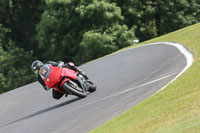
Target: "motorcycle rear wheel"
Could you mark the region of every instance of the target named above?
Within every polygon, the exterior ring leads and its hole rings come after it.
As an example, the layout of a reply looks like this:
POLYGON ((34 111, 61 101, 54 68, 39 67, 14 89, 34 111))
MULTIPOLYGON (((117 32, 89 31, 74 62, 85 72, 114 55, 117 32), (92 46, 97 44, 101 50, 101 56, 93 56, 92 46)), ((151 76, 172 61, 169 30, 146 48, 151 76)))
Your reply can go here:
POLYGON ((69 82, 70 81, 66 82, 63 84, 64 91, 65 90, 69 93, 77 96, 81 98, 85 98, 87 95, 87 91, 86 93, 83 89, 79 88, 83 91, 76 90, 78 89, 72 88, 74 87, 70 85, 69 82))

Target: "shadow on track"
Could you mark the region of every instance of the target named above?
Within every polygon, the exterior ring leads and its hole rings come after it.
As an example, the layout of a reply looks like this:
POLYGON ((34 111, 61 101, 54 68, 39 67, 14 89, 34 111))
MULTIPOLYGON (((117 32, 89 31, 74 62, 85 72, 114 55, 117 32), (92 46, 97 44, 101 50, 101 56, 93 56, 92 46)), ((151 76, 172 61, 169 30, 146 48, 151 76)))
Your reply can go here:
POLYGON ((39 115, 53 110, 58 108, 72 103, 81 99, 82 98, 75 97, 77 98, 74 98, 68 101, 66 101, 57 105, 55 105, 51 107, 44 109, 32 114, 22 118, 16 120, 8 123, 4 125, 1 125, 0 127, 8 126, 9 125, 22 121, 33 117, 39 115))

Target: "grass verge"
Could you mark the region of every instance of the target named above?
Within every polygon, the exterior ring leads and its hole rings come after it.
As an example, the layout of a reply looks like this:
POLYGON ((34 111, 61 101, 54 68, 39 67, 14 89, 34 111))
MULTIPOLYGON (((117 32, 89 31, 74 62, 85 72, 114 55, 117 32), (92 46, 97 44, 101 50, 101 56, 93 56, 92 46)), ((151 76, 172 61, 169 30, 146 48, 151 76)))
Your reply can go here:
POLYGON ((194 61, 192 66, 172 83, 163 90, 147 99, 141 103, 117 117, 116 117, 90 132, 95 133, 115 132, 118 133, 130 133, 145 132, 149 133, 154 132, 164 133, 181 132, 179 133, 188 132, 188 133, 195 132, 200 132, 200 23, 193 25, 171 33, 139 44, 140 45, 156 42, 174 42, 181 43, 191 51, 193 52, 194 56, 194 61))

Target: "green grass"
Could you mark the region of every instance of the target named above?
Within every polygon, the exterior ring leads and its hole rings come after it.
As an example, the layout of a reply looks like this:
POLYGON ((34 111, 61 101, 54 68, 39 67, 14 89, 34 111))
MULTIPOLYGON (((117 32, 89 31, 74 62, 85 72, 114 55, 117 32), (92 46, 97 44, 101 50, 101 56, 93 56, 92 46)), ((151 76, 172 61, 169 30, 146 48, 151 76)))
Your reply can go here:
POLYGON ((200 132, 200 23, 193 25, 160 37, 144 42, 138 45, 142 45, 154 42, 158 42, 167 41, 181 43, 191 51, 193 52, 194 56, 194 61, 191 67, 185 72, 166 88, 158 93, 152 96, 136 106, 117 117, 112 119, 96 129, 90 132, 97 133, 103 133, 107 132, 112 133, 112 132, 127 133, 133 133, 142 132, 149 133, 153 132, 162 133, 190 133, 194 132, 195 133, 200 132))

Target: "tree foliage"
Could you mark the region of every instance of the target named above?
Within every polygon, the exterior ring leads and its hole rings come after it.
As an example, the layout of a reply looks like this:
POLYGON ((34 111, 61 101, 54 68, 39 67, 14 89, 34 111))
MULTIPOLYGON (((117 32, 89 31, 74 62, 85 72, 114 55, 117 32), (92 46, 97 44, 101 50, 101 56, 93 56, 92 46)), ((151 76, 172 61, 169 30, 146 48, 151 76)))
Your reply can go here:
POLYGON ((125 26, 121 26, 120 24, 123 20, 120 8, 116 6, 116 4, 105 2, 107 1, 99 1, 95 0, 91 1, 84 1, 76 2, 70 1, 63 3, 57 2, 53 2, 48 5, 37 28, 38 32, 38 40, 40 48, 44 51, 42 56, 46 59, 70 61, 70 60, 74 60, 79 63, 79 64, 94 58, 99 57, 92 54, 87 54, 86 59, 83 59, 84 52, 88 53, 87 52, 91 53, 91 49, 85 49, 87 44, 90 46, 93 39, 94 41, 96 37, 102 38, 101 41, 96 44, 95 43, 92 45, 102 45, 101 50, 106 47, 110 50, 103 52, 97 54, 103 56, 109 52, 107 51, 112 52, 124 46, 131 45, 129 37, 128 44, 123 44, 127 42, 127 35, 125 35, 125 31, 128 35, 129 33, 132 41, 134 37, 134 31, 128 31, 128 28, 125 26), (111 43, 107 44, 103 41, 105 36, 107 36, 113 40, 112 44, 111 43), (91 42, 87 42, 89 36, 91 42), (115 30, 119 30, 118 33, 113 33, 117 31, 115 30), (111 50, 110 47, 116 47, 111 50), (124 40, 118 40, 120 36, 120 38, 124 40), (44 50, 48 47, 48 51, 44 50), (109 31, 109 33, 103 33, 109 31), (107 46, 111 44, 112 46, 107 46))
POLYGON ((120 25, 116 24, 104 31, 94 30, 89 31, 84 34, 82 42, 80 43, 82 52, 80 52, 81 54, 76 57, 77 61, 81 61, 81 63, 106 55, 124 47, 129 46, 133 43, 133 39, 135 38, 133 30, 128 30, 127 26, 125 25, 120 25))
POLYGON ((76 7, 76 12, 77 12, 81 21, 83 25, 86 29, 96 29, 103 28, 104 30, 110 27, 114 24, 116 24, 123 20, 123 16, 121 14, 121 9, 118 7, 113 3, 109 3, 104 1, 100 1, 94 0, 92 3, 88 4, 81 4, 81 2, 77 8, 76 7))
POLYGON ((36 25, 39 23, 41 15, 42 14, 45 7, 45 3, 44 0, 1 0, 0 5, 0 23, 6 28, 10 29, 11 32, 8 33, 7 36, 9 38, 19 47, 24 49, 28 51, 33 50, 35 54, 35 55, 39 54, 36 37, 36 25))
POLYGON ((108 0, 108 1, 116 3, 120 7, 122 11, 122 15, 124 16, 124 22, 129 28, 133 26, 137 27, 135 33, 138 38, 143 41, 151 38, 165 34, 170 32, 184 27, 198 22, 199 21, 200 13, 200 4, 199 0, 175 0, 177 1, 171 0, 145 0, 147 1, 141 0, 131 0, 127 1, 119 0, 108 0))
POLYGON ((0 65, 0 93, 10 90, 29 83, 35 80, 33 77, 34 76, 30 68, 31 63, 34 58, 31 51, 37 51, 36 38, 35 39, 36 33, 35 26, 40 20, 40 15, 38 15, 42 13, 42 7, 41 0, 36 1, 34 0, 27 1, 25 0, 1 0, 0 3, 0 65))
POLYGON ((46 60, 62 60, 66 61, 67 60, 71 60, 72 56, 74 56, 78 48, 78 43, 76 42, 80 41, 79 25, 80 25, 79 21, 77 19, 75 11, 74 13, 73 3, 65 3, 53 2, 48 5, 45 11, 42 16, 41 20, 37 28, 38 33, 37 36, 39 44, 39 48, 43 51, 42 57, 46 60))
POLYGON ((30 83, 36 79, 33 78, 35 78, 30 67, 31 61, 30 59, 33 58, 31 53, 25 51, 21 48, 16 47, 14 46, 12 41, 10 41, 6 47, 6 49, 8 50, 4 51, 0 44, 0 56, 1 54, 0 61, 0 89, 0 93, 3 92, 19 87, 22 85, 24 85, 30 83))

